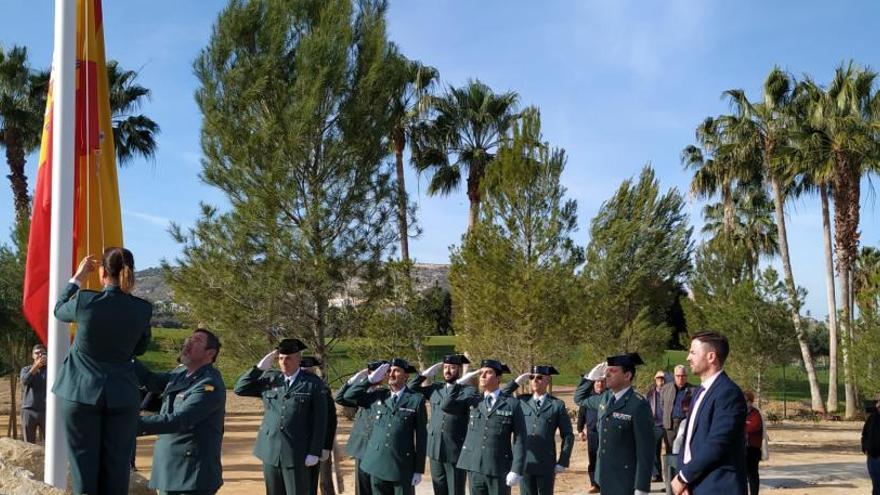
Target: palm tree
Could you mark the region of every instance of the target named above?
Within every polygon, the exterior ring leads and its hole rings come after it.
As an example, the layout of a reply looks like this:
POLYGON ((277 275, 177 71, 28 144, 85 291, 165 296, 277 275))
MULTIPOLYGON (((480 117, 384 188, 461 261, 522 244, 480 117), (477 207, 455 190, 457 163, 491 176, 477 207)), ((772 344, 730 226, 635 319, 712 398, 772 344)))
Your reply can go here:
POLYGON ((740 161, 734 153, 729 153, 725 147, 725 136, 720 119, 708 117, 696 128, 695 135, 698 145, 689 145, 682 151, 681 160, 686 169, 693 169, 694 173, 690 187, 693 197, 705 199, 720 193, 721 217, 721 227, 724 232, 730 233, 733 228, 735 219, 735 205, 734 190, 739 182, 751 182, 760 177, 759 166, 754 159, 740 161))
POLYGON ((846 402, 845 417, 850 418, 855 415, 857 395, 850 353, 853 336, 852 280, 854 264, 858 255, 861 178, 876 165, 878 151, 876 117, 880 108, 880 94, 872 90, 877 74, 873 71, 859 67, 851 63, 838 65, 831 83, 825 91, 814 84, 806 85, 809 96, 808 125, 812 130, 809 143, 810 160, 826 165, 834 207, 834 244, 843 303, 842 320, 846 402))
POLYGON ((710 246, 719 243, 723 243, 744 254, 746 267, 749 274, 754 277, 762 257, 773 258, 779 251, 776 228, 773 218, 774 205, 762 187, 755 185, 746 185, 733 190, 733 207, 734 211, 732 221, 725 220, 725 208, 723 203, 705 205, 703 212, 705 221, 702 232, 711 236, 710 246))
POLYGON ((763 87, 763 101, 756 103, 749 102, 743 90, 734 89, 724 92, 732 107, 734 115, 724 119, 725 130, 731 134, 731 152, 745 158, 759 153, 765 178, 769 181, 773 196, 776 225, 785 281, 789 297, 791 315, 810 387, 812 410, 824 413, 825 409, 809 345, 799 313, 800 301, 792 270, 785 223, 784 208, 788 178, 781 173, 777 164, 787 145, 788 110, 792 97, 792 79, 778 67, 774 67, 765 80, 763 87))
POLYGON ((410 261, 408 242, 409 234, 407 214, 408 203, 405 182, 403 155, 409 136, 416 132, 419 121, 423 117, 427 98, 430 91, 439 78, 439 72, 434 68, 413 60, 409 60, 397 52, 396 46, 392 45, 390 59, 394 65, 395 91, 390 107, 392 121, 391 140, 395 157, 398 191, 398 220, 401 249, 401 258, 405 263, 410 261))
POLYGON ((430 98, 433 118, 418 127, 417 140, 413 142, 413 159, 418 172, 432 171, 428 194, 447 195, 459 188, 464 174, 467 178, 467 193, 470 205, 468 231, 477 223, 480 201, 480 184, 499 144, 519 116, 516 110, 518 95, 514 92, 497 93, 477 79, 460 88, 449 87, 444 96, 430 98))
POLYGON ((853 288, 860 313, 863 317, 869 315, 876 318, 878 314, 878 295, 880 295, 880 250, 874 247, 867 246, 862 248, 859 254, 854 267, 853 288))
POLYGON ((159 125, 148 117, 137 113, 144 101, 150 97, 150 90, 136 83, 137 72, 120 68, 117 61, 111 59, 107 64, 107 70, 112 126, 118 165, 123 168, 137 156, 150 160, 154 159, 157 146, 155 139, 160 131, 159 125))
POLYGON ((5 149, 7 162, 10 172, 8 176, 12 188, 17 225, 25 225, 30 216, 30 198, 28 192, 27 178, 25 174, 26 155, 39 145, 43 111, 38 94, 39 81, 34 78, 34 74, 27 61, 27 48, 18 46, 14 46, 5 52, 0 46, 0 143, 5 149))

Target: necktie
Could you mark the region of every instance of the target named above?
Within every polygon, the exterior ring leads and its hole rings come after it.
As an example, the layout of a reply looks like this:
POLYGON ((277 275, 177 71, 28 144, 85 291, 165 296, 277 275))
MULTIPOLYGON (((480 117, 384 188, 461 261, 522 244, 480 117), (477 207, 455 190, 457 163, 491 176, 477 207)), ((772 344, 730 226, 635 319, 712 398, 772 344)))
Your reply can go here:
POLYGON ((616 395, 612 395, 611 398, 611 400, 609 402, 609 408, 614 406, 614 403, 615 405, 617 399, 616 395))
POLYGON ((398 395, 394 394, 392 394, 391 405, 392 408, 394 408, 397 406, 398 400, 398 395))
POLYGON ((490 394, 486 396, 486 401, 487 409, 491 410, 493 405, 494 400, 494 396, 490 394))
POLYGON ((542 399, 537 399, 536 401, 536 405, 537 409, 540 409, 542 405, 543 402, 542 399))

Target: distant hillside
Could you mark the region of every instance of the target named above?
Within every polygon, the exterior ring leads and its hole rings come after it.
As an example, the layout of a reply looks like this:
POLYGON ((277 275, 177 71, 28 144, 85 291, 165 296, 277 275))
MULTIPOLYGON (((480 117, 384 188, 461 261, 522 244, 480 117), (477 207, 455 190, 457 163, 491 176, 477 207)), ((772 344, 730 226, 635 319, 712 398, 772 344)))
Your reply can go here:
MULTIPOLYGON (((134 294, 153 303, 162 303, 162 307, 174 305, 173 292, 163 279, 161 268, 149 268, 135 273, 136 283, 134 294)), ((449 283, 448 279, 449 265, 439 264, 417 263, 414 267, 413 274, 416 281, 416 286, 418 290, 430 288, 436 284, 445 290, 449 290, 449 283)))

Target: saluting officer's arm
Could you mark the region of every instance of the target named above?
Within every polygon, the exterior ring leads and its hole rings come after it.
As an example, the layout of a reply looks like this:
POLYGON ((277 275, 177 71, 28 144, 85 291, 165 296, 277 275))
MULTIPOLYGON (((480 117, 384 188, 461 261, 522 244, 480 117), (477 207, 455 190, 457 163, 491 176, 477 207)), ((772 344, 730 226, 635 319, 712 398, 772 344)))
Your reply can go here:
POLYGON ((269 387, 270 378, 264 372, 255 366, 241 374, 234 387, 234 394, 241 396, 261 397, 263 391, 269 387))
POLYGON ((573 399, 575 405, 582 406, 591 409, 597 410, 601 401, 601 394, 593 394, 593 383, 595 381, 583 378, 575 391, 573 399))
POLYGON ((225 388, 206 382, 188 390, 180 406, 175 405, 175 411, 170 413, 139 417, 138 430, 139 435, 176 433, 185 432, 225 407, 225 388))
POLYGON ((500 394, 507 396, 514 396, 515 391, 520 387, 515 380, 511 380, 511 381, 503 385, 500 389, 500 394))
POLYGON ((334 402, 344 407, 358 407, 357 403, 346 400, 344 396, 346 392, 352 385, 346 382, 342 386, 336 393, 334 398, 334 402))
POLYGON ((57 319, 64 322, 74 322, 76 318, 78 299, 77 295, 80 288, 77 284, 72 283, 68 283, 61 294, 59 296, 54 309, 54 314, 57 319))
POLYGON ((440 408, 445 412, 451 414, 458 415, 466 413, 472 404, 479 402, 479 397, 472 387, 467 387, 456 383, 451 389, 449 394, 443 398, 440 404, 440 408))
POLYGON ((564 403, 559 402, 559 412, 557 415, 557 428, 560 434, 562 441, 559 458, 557 464, 564 467, 569 467, 570 459, 574 444, 575 438, 573 433, 572 422, 564 403))
POLYGON ((151 371, 138 359, 133 360, 136 375, 141 385, 151 392, 159 393, 163 392, 168 382, 172 378, 172 373, 156 373, 151 371))
POLYGON ((353 404, 358 407, 369 408, 375 400, 376 392, 369 391, 369 387, 372 385, 367 378, 353 384, 344 391, 343 398, 345 401, 353 404))

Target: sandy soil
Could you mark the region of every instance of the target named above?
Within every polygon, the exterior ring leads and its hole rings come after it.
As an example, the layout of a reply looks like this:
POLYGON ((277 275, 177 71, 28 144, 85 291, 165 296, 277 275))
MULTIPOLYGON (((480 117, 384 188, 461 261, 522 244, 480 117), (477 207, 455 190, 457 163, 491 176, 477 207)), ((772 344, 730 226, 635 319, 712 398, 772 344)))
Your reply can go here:
MULTIPOLYGON (((859 446, 861 422, 786 422, 770 425, 771 459, 761 464, 762 478, 762 493, 780 495, 826 495, 870 493, 870 485, 859 446)), ((224 487, 218 492, 222 495, 253 495, 264 492, 260 463, 250 454, 262 415, 262 407, 259 400, 239 397, 230 394, 227 404, 226 431, 223 444, 224 487)), ((587 459, 585 442, 577 442, 569 469, 557 479, 557 492, 561 494, 583 494, 587 488, 587 459)), ((136 466, 143 474, 148 476, 152 460, 152 449, 155 437, 143 437, 138 440, 136 466)), ((0 382, 0 435, 6 435, 6 420, 9 409, 8 387, 5 382, 0 382)), ((341 463, 343 479, 342 493, 353 493, 352 478, 353 461, 345 456, 341 463)), ((347 439, 352 424, 341 416, 337 439, 341 448, 347 439)), ((430 481, 427 476, 418 489, 419 494, 431 494, 430 481)), ((555 394, 564 400, 570 400, 572 389, 560 387, 555 394)), ((652 492, 662 492, 662 484, 654 483, 652 492)))

